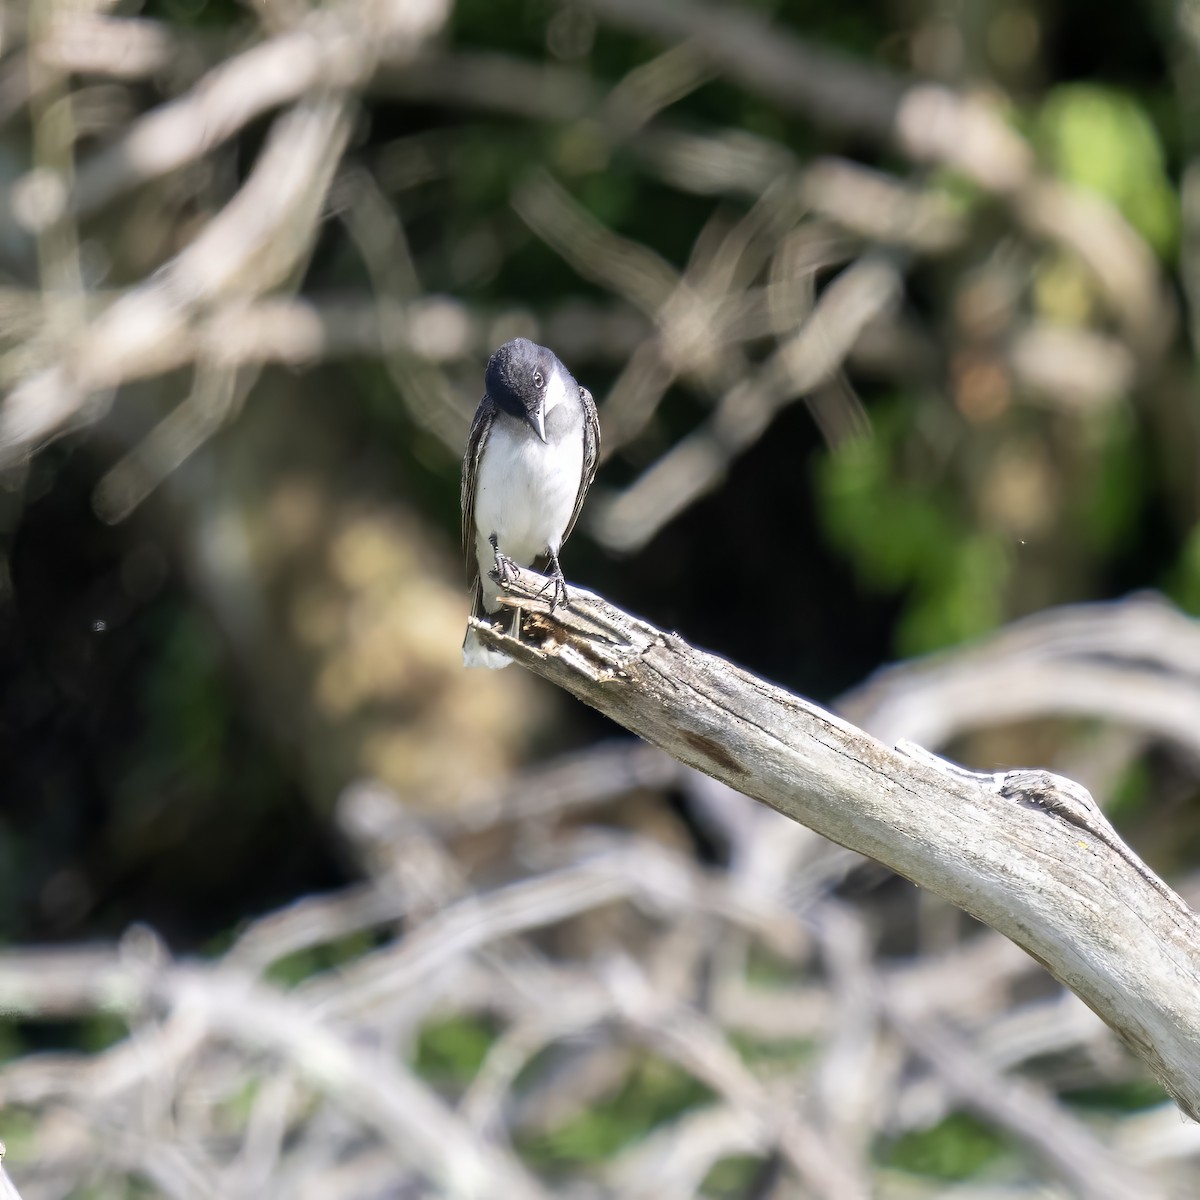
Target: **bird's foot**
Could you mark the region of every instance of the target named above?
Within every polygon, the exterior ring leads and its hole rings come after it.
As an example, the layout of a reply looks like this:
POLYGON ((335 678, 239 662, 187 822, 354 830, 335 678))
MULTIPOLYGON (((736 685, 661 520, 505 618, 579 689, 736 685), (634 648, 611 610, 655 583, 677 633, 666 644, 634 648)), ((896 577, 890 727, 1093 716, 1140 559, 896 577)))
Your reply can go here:
POLYGON ((504 587, 510 586, 519 575, 519 567, 512 559, 499 550, 496 535, 492 534, 488 539, 494 553, 494 569, 492 573, 500 585, 504 587))
POLYGON ((551 577, 538 593, 539 597, 545 594, 548 589, 553 588, 550 604, 550 610, 552 615, 560 603, 569 607, 569 598, 564 576, 557 555, 552 552, 549 556, 551 567, 551 577))

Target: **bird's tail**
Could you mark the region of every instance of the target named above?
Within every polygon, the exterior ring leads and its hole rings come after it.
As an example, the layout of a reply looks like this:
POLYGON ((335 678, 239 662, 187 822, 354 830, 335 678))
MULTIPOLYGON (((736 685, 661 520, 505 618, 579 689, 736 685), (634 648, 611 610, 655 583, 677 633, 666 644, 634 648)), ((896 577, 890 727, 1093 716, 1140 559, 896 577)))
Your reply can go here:
MULTIPOLYGON (((478 668, 499 669, 509 666, 513 659, 501 651, 485 646, 472 626, 468 625, 462 648, 463 663, 466 668, 478 668)), ((472 596, 472 617, 486 616, 483 605, 480 584, 476 578, 472 596)))
POLYGON ((513 661, 503 652, 483 645, 475 629, 468 627, 462 649, 464 667, 470 668, 481 668, 498 669, 506 667, 513 661))

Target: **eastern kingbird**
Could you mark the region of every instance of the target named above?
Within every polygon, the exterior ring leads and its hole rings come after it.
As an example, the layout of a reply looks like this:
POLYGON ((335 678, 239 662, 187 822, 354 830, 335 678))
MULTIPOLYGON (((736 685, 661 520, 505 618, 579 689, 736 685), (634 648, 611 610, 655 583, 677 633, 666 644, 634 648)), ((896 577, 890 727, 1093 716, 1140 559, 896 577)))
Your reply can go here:
MULTIPOLYGON (((472 592, 472 616, 499 610, 499 588, 489 574, 494 565, 502 573, 508 565, 529 566, 536 558, 546 556, 552 572, 555 604, 568 600, 558 554, 576 522, 597 469, 600 437, 597 412, 591 393, 581 386, 552 351, 522 337, 503 344, 490 358, 485 372, 485 391, 472 424, 463 462, 461 494, 463 544, 472 592)), ((500 668, 511 663, 507 655, 484 647, 469 626, 463 645, 464 665, 500 668)), ((514 611, 514 630, 521 615, 514 611)))

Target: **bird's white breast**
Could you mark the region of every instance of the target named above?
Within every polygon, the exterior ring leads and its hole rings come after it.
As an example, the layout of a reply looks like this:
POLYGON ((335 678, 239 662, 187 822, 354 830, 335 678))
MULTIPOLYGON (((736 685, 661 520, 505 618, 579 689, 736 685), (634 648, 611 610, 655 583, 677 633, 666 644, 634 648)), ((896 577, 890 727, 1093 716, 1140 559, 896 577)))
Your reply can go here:
POLYGON ((477 535, 477 554, 486 597, 488 589, 487 573, 494 563, 488 537, 495 532, 501 551, 524 567, 551 548, 557 551, 575 506, 583 471, 583 433, 544 443, 522 425, 500 416, 493 425, 478 468, 474 511, 477 535))

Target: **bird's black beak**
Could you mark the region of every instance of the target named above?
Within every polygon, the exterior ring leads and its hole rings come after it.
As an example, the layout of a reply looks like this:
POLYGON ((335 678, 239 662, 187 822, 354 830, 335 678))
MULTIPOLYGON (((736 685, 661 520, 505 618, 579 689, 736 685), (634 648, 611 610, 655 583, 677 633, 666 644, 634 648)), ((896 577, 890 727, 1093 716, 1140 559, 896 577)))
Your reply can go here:
POLYGON ((527 414, 528 421, 543 443, 547 443, 544 424, 544 407, 540 402, 536 409, 527 414))

